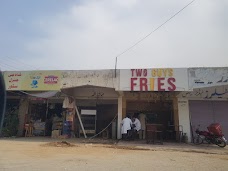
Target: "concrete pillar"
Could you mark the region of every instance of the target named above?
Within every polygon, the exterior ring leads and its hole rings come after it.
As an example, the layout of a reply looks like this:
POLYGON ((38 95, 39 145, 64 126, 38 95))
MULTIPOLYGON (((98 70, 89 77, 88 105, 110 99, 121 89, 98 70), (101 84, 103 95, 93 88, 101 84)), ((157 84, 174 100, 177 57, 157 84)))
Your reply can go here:
POLYGON ((123 95, 122 100, 122 118, 125 118, 126 116, 126 99, 123 95))
POLYGON ((183 128, 183 133, 186 133, 188 137, 188 142, 191 142, 191 135, 190 120, 189 104, 189 103, 187 99, 179 98, 178 99, 178 106, 179 122, 179 126, 180 124, 183 128))
POLYGON ((19 111, 18 113, 19 121, 18 132, 18 136, 23 136, 24 125, 25 119, 26 114, 28 114, 29 100, 27 98, 25 99, 22 98, 20 101, 19 111))
POLYGON ((122 98, 123 98, 121 94, 118 98, 118 113, 117 128, 117 139, 121 139, 122 138, 121 131, 121 124, 123 112, 122 113, 123 110, 122 109, 123 103, 122 98))
MULTIPOLYGON (((178 99, 175 97, 174 96, 173 103, 173 108, 174 116, 173 114, 174 119, 173 117, 174 121, 174 125, 179 125, 179 121, 178 110, 178 99)), ((176 130, 179 128, 175 128, 176 130)))

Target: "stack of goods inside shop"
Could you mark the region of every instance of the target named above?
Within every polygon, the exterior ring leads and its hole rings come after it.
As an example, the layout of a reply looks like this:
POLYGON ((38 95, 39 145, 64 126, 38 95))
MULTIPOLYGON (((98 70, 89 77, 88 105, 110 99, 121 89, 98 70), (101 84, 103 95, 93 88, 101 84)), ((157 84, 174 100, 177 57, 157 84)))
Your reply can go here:
POLYGON ((62 127, 64 119, 62 112, 62 109, 61 104, 47 104, 47 102, 46 101, 38 102, 37 101, 35 102, 30 103, 29 108, 29 112, 27 116, 26 114, 25 121, 25 136, 27 136, 26 132, 28 129, 31 130, 29 134, 29 136, 51 136, 52 130, 62 130, 62 127))
POLYGON ((63 138, 67 138, 74 137, 74 131, 75 133, 74 127, 74 123, 73 125, 75 113, 74 109, 61 109, 64 111, 61 113, 61 117, 60 117, 56 115, 53 119, 52 132, 51 134, 52 138, 57 138, 61 136, 63 138))

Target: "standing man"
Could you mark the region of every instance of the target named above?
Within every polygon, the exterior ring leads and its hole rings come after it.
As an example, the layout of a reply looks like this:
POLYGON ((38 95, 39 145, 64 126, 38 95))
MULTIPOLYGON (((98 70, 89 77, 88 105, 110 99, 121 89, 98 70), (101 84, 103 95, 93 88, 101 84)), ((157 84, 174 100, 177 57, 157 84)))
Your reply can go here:
POLYGON ((137 117, 135 115, 133 118, 134 131, 135 129, 138 133, 139 130, 141 130, 141 123, 137 117))
POLYGON ((139 116, 139 120, 141 124, 141 131, 139 132, 139 136, 141 139, 145 139, 146 135, 146 115, 144 113, 140 113, 139 116))
POLYGON ((129 115, 128 115, 122 120, 121 125, 122 125, 121 130, 122 137, 123 139, 127 139, 128 131, 129 130, 131 130, 132 122, 129 115))
POLYGON ((133 122, 134 128, 133 126, 134 131, 133 135, 133 139, 135 139, 135 138, 140 130, 141 133, 140 129, 141 131, 141 124, 139 120, 135 114, 133 118, 133 122))

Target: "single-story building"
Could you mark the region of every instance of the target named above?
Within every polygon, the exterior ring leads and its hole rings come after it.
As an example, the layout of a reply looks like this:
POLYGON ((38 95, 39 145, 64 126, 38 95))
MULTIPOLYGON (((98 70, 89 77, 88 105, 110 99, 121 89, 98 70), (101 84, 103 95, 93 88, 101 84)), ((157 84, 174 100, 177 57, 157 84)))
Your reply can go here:
POLYGON ((203 130, 211 123, 215 122, 219 122, 222 126, 224 134, 228 137, 228 68, 152 68, 148 69, 93 70, 55 71, 4 71, 4 76, 7 93, 7 111, 6 117, 13 113, 17 113, 18 117, 18 130, 17 134, 22 137, 25 133, 25 124, 30 122, 31 120, 36 123, 37 130, 34 130, 36 134, 44 132, 44 135, 51 135, 53 126, 62 130, 63 124, 57 116, 65 116, 62 121, 70 120, 71 111, 67 110, 63 110, 63 104, 66 98, 69 97, 69 101, 73 100, 77 109, 73 116, 74 127, 75 133, 79 136, 85 131, 86 134, 95 134, 99 132, 112 122, 109 131, 113 138, 121 139, 121 120, 128 114, 144 113, 147 117, 147 121, 156 124, 162 125, 165 131, 172 131, 176 133, 186 134, 189 142, 194 134, 194 129, 200 125, 203 130), (80 125, 80 120, 83 122, 84 131, 80 125), (54 124, 53 117, 57 118, 54 124), (76 115, 78 110, 80 116, 76 115))

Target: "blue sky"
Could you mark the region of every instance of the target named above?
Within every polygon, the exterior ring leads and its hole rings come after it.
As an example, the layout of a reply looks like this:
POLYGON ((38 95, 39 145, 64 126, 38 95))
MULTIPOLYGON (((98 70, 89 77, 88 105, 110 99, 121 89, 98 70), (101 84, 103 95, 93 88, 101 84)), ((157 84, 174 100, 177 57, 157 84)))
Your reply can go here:
POLYGON ((24 46, 23 42, 28 41, 28 42, 40 37, 45 36, 39 29, 35 28, 32 22, 37 19, 41 17, 45 18, 45 16, 53 16, 64 10, 72 5, 78 4, 72 0, 65 1, 49 0, 51 1, 43 0, 36 1, 26 0, 5 0, 0 2, 0 33, 1 41, 0 39, 1 51, 1 61, 10 65, 14 66, 16 64, 9 64, 10 60, 5 57, 9 57, 26 63, 27 62, 32 64, 32 56, 28 56, 24 50, 24 46), (5 59, 5 61, 2 60, 5 59))
MULTIPOLYGON (((170 1, 164 0, 157 1, 153 0, 90 0, 84 1, 62 0, 41 0, 37 1, 25 0, 1 0, 0 5, 0 66, 2 70, 62 69, 103 69, 114 68, 115 56, 125 50, 147 34, 179 10, 185 5, 191 1, 188 0, 174 0, 170 1)), ((185 67, 228 66, 228 24, 227 13, 228 2, 225 0, 213 1, 215 0, 197 0, 163 27, 133 49, 118 58, 118 68, 141 68, 164 67, 185 67)))

